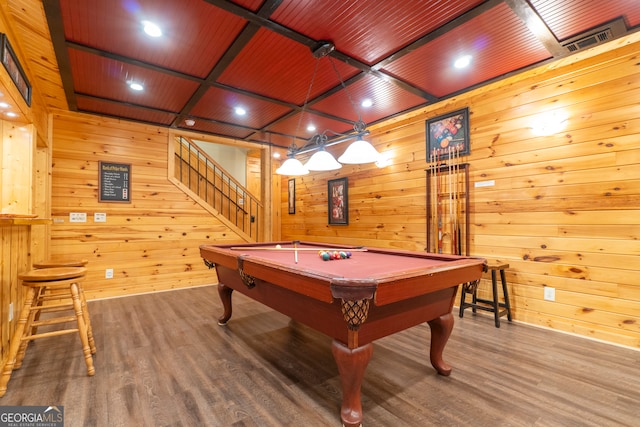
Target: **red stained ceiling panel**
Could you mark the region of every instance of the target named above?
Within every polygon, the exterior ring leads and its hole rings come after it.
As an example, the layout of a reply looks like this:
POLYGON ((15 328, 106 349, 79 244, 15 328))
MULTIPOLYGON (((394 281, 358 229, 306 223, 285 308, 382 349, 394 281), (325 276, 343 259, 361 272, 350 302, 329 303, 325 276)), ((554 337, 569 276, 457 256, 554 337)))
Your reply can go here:
MULTIPOLYGON (((302 115, 302 120, 300 113, 291 116, 284 119, 269 127, 268 130, 278 133, 284 133, 292 135, 296 134, 305 139, 311 138, 315 133, 321 133, 326 130, 343 133, 353 131, 353 124, 347 123, 315 114, 311 111, 307 110, 302 115), (306 130, 309 125, 315 126, 316 130, 312 131, 306 130)), ((331 133, 327 134, 330 138, 331 133)), ((352 120, 357 120, 357 117, 352 120)))
POLYGON ((257 141, 274 145, 285 148, 288 148, 291 144, 293 140, 291 136, 285 135, 274 134, 272 133, 258 132, 251 135, 251 140, 257 141))
POLYGON ((350 117, 353 121, 357 120, 359 112, 366 123, 370 123, 414 107, 425 104, 424 98, 415 95, 402 89, 398 86, 375 77, 368 75, 347 87, 348 92, 342 90, 312 105, 311 108, 329 114, 333 114, 343 117, 350 117), (374 104, 367 108, 361 106, 362 102, 367 99, 371 100, 374 104))
POLYGON ((168 126, 172 123, 176 116, 173 114, 129 106, 123 106, 117 103, 87 97, 79 96, 77 100, 78 107, 80 111, 115 117, 124 117, 129 120, 150 123, 155 123, 161 125, 168 126))
MULTIPOLYGON (((309 48, 283 36, 266 29, 261 29, 226 69, 218 80, 220 83, 236 87, 276 99, 298 105, 303 105, 316 65, 316 61, 309 48)), ((323 92, 341 83, 328 58, 321 58, 310 97, 311 99, 323 92)), ((336 66, 343 79, 347 79, 358 72, 355 68, 338 61, 334 61, 336 66)))
POLYGON ((126 0, 122 1, 106 0, 61 0, 60 5, 65 27, 65 36, 70 41, 111 53, 137 59, 141 61, 202 78, 206 77, 212 68, 246 24, 245 20, 213 6, 202 0, 180 0, 180 7, 175 7, 175 0, 126 0), (150 37, 143 32, 141 20, 148 20, 157 24, 163 30, 163 36, 156 38, 150 37))
POLYGON ((410 43, 441 26, 450 20, 480 4, 482 0, 425 1, 421 0, 366 0, 352 1, 336 0, 316 1, 284 0, 271 17, 274 21, 316 40, 330 40, 336 45, 336 49, 365 63, 371 65, 383 59, 401 47, 410 43))
POLYGON ((232 2, 252 11, 257 12, 260 7, 264 4, 264 0, 232 0, 232 2))
POLYGON ((117 100, 122 102, 170 111, 180 111, 198 87, 198 83, 113 60, 83 52, 69 49, 69 57, 73 72, 74 90, 80 94, 109 99, 117 100), (132 91, 127 84, 131 80, 144 84, 144 91, 132 91))
POLYGON ((640 24, 640 0, 634 0, 561 0, 531 0, 531 4, 559 40, 564 40, 580 34, 588 29, 599 26, 619 17, 623 17, 627 26, 634 27, 640 24))
POLYGON ((213 119, 224 122, 236 124, 258 129, 283 116, 291 111, 289 107, 223 89, 213 87, 208 89, 206 93, 193 108, 189 114, 200 117, 213 119), (240 107, 247 111, 244 116, 240 116, 235 113, 235 107, 240 107))
POLYGON ((419 87, 428 92, 440 97, 460 91, 468 87, 505 74, 551 57, 540 41, 533 35, 507 5, 501 4, 495 7, 403 57, 384 68, 388 72, 419 87), (472 55, 471 65, 464 69, 456 69, 453 65, 454 61, 464 55, 472 55))

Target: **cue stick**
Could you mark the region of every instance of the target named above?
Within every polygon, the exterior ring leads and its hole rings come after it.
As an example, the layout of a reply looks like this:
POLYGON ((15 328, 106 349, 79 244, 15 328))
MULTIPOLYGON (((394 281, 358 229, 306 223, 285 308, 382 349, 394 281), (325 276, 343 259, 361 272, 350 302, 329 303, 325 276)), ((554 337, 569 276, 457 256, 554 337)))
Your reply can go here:
POLYGON ((443 234, 442 233, 442 209, 441 202, 442 202, 440 193, 442 189, 442 170, 439 163, 440 161, 440 149, 438 149, 436 155, 438 165, 437 166, 438 177, 437 184, 437 202, 438 224, 438 236, 437 234, 438 242, 438 253, 442 253, 443 234))
POLYGON ((459 243, 458 238, 458 190, 459 176, 458 161, 459 145, 455 146, 454 159, 454 171, 453 171, 455 179, 454 186, 454 211, 453 220, 454 218, 453 233, 454 233, 453 238, 454 243, 453 246, 453 254, 458 255, 460 254, 458 246, 459 243))
POLYGON ((434 211, 436 205, 435 182, 435 147, 430 153, 430 166, 431 178, 429 182, 430 188, 430 204, 429 219, 431 228, 430 229, 431 233, 428 237, 430 243, 429 246, 431 249, 436 247, 434 238, 432 237, 436 234, 433 232, 436 228, 436 223, 434 219, 436 218, 434 211), (431 246, 431 242, 433 242, 433 246, 431 246))
POLYGON ((454 254, 454 243, 455 239, 453 234, 454 232, 453 209, 453 190, 452 186, 453 182, 453 173, 452 169, 453 163, 453 157, 452 146, 449 146, 448 149, 449 154, 448 171, 448 182, 449 204, 449 229, 451 233, 451 247, 449 253, 454 254))
POLYGON ((437 172, 437 152, 435 147, 433 153, 433 162, 432 169, 433 173, 432 175, 433 179, 432 184, 433 197, 432 220, 432 225, 433 225, 431 238, 433 242, 432 250, 437 253, 438 237, 438 229, 437 225, 438 221, 437 206, 438 206, 437 181, 438 177, 437 172))
POLYGON ((453 253, 459 256, 458 245, 458 192, 458 171, 457 167, 458 163, 458 159, 457 155, 459 146, 456 145, 454 155, 454 175, 455 179, 454 188, 454 241, 453 253))

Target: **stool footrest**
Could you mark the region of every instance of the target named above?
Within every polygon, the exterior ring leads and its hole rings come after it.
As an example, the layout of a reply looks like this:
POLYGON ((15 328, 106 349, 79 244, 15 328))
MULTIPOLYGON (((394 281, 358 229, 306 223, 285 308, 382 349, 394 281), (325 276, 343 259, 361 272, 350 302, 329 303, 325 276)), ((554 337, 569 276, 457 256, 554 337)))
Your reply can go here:
POLYGON ((40 308, 39 307, 36 309, 42 313, 47 313, 52 312, 69 310, 73 309, 73 307, 72 303, 63 303, 59 304, 49 304, 45 305, 40 308))
POLYGON ((45 326, 77 321, 77 320, 76 316, 67 316, 65 317, 58 317, 50 319, 40 320, 32 322, 32 326, 36 326, 37 327, 41 326, 45 326))
POLYGON ((37 339, 50 337, 59 336, 72 333, 78 333, 80 329, 74 328, 76 329, 67 329, 61 330, 42 333, 27 336, 20 338, 24 341, 34 340, 37 339))
MULTIPOLYGON (((478 305, 477 303, 487 304, 491 306, 489 307, 487 307, 491 310, 493 310, 493 306, 494 302, 489 300, 478 298, 476 298, 476 305, 478 305)), ((507 305, 503 302, 499 302, 498 305, 500 307, 507 307, 507 305)))

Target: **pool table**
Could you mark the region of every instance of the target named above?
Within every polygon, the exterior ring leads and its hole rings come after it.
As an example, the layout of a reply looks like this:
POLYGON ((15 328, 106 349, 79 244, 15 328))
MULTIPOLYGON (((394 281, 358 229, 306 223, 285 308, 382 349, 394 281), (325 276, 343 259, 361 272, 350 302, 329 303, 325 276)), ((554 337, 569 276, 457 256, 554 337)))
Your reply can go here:
POLYGON ((443 361, 442 353, 454 325, 452 310, 458 284, 479 280, 487 263, 481 258, 309 242, 284 241, 255 244, 225 245, 201 245, 200 252, 206 265, 216 269, 219 281, 218 289, 224 311, 217 322, 224 326, 232 316, 232 292, 237 291, 278 311, 332 338, 332 352, 338 368, 342 389, 341 419, 344 426, 358 426, 362 424, 361 385, 365 370, 373 352, 373 341, 427 321, 431 329, 430 361, 437 373, 448 376, 452 368, 443 361), (326 249, 351 253, 349 258, 324 261, 318 253, 326 249))

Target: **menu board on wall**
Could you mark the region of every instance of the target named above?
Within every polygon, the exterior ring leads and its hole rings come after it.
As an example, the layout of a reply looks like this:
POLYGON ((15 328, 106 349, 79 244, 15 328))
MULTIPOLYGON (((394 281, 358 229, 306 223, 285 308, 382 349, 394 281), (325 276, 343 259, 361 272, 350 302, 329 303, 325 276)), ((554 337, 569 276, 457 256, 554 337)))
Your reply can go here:
POLYGON ((99 162, 99 202, 119 202, 130 203, 131 164, 104 162, 99 162))

